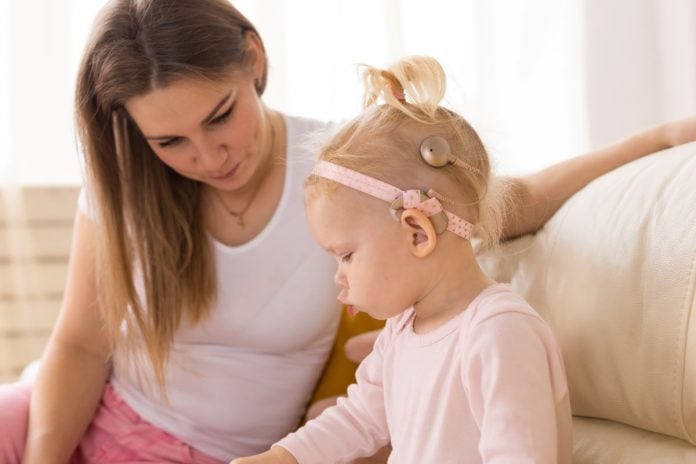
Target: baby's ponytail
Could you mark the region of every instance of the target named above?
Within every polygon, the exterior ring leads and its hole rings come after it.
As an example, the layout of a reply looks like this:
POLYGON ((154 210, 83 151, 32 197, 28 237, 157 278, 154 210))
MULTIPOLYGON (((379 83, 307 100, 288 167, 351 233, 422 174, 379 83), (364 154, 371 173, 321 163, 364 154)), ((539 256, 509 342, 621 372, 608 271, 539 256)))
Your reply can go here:
POLYGON ((385 70, 380 69, 365 65, 362 66, 362 78, 365 90, 363 105, 366 109, 371 106, 382 102, 398 109, 417 121, 428 123, 436 122, 441 118, 440 105, 444 97, 446 89, 446 77, 443 69, 437 60, 426 56, 409 56, 398 61, 385 70))

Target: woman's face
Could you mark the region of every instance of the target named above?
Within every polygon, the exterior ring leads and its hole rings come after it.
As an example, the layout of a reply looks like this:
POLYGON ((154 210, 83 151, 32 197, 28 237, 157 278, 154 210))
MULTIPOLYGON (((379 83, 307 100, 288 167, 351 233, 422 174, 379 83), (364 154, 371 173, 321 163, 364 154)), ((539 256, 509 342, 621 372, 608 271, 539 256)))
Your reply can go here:
POLYGON ((233 191, 245 186, 260 165, 270 142, 263 105, 254 87, 254 77, 248 73, 234 73, 221 82, 212 82, 194 78, 182 78, 168 86, 128 100, 125 104, 126 109, 139 128, 155 154, 166 164, 181 175, 201 182, 220 190, 233 191))

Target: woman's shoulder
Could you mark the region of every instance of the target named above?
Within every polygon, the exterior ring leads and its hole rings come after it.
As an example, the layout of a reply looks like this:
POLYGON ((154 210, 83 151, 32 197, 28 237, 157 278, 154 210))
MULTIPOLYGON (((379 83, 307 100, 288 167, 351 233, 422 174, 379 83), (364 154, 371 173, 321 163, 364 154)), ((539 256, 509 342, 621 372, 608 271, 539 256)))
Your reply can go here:
POLYGON ((329 131, 336 126, 335 122, 300 116, 284 114, 285 123, 289 134, 296 134, 302 136, 310 135, 319 132, 329 131))
POLYGON ((316 161, 317 156, 320 148, 331 134, 336 126, 335 123, 305 117, 284 115, 287 135, 287 139, 286 143, 288 160, 295 164, 299 164, 304 167, 300 171, 303 177, 307 175, 316 161))

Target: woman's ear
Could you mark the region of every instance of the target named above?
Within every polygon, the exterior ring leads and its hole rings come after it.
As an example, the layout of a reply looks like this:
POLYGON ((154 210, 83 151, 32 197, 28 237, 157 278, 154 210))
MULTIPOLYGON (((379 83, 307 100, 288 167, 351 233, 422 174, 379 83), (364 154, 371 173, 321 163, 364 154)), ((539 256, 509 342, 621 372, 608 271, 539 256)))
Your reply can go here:
POLYGON ((251 66, 255 80, 260 80, 264 74, 266 65, 265 54, 265 50, 259 37, 254 31, 246 31, 246 39, 248 51, 253 58, 251 66))
POLYGON ((427 257, 434 249, 437 243, 437 234, 431 221, 424 213, 415 209, 407 209, 402 212, 401 219, 401 225, 410 234, 410 243, 412 254, 419 258, 427 257))

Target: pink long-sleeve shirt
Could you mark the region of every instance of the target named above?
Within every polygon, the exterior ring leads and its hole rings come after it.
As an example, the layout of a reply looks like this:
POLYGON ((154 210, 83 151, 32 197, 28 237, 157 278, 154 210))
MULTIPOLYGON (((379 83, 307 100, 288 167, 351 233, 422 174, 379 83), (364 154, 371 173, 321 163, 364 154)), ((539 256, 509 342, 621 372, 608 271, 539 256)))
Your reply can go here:
POLYGON ((512 292, 508 285, 496 284, 486 289, 461 313, 433 331, 419 335, 413 331, 413 308, 390 320, 377 340, 373 351, 360 366, 356 374, 357 383, 349 387, 347 397, 299 430, 275 444, 289 450, 301 464, 346 462, 356 457, 370 455, 390 441, 393 448, 389 463, 494 463, 507 464, 528 463, 571 464, 571 416, 568 391, 561 354, 550 328, 524 300, 512 292))

